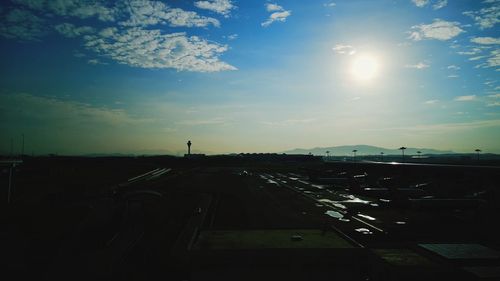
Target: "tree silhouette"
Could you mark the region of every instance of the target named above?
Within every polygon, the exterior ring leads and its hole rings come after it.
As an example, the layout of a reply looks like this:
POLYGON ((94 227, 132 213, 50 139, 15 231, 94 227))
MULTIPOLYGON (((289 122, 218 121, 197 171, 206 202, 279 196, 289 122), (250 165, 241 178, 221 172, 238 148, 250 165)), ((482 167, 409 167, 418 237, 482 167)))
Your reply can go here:
POLYGON ((477 157, 477 161, 479 161, 479 153, 482 151, 479 149, 475 149, 475 150, 477 157))
POLYGON ((421 156, 421 151, 417 151, 418 157, 420 160, 421 156))
POLYGON ((353 151, 352 149, 353 155, 353 160, 355 161, 356 156, 356 152, 359 150, 354 149, 353 151))
POLYGON ((402 162, 404 162, 404 150, 408 149, 407 148, 403 146, 398 149, 402 151, 402 162))
POLYGON ((330 152, 331 151, 326 151, 327 157, 328 160, 330 157, 329 158, 330 154, 329 156, 330 152))
POLYGON ((381 161, 383 161, 384 152, 380 152, 381 157, 381 161))

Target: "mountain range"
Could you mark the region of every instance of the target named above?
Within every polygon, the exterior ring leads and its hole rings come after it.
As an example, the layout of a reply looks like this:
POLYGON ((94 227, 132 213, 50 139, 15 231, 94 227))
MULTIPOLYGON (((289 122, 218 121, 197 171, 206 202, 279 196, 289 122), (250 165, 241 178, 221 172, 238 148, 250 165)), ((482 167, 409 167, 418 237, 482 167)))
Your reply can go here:
MULTIPOLYGON (((344 156, 353 154, 352 150, 357 150, 356 155, 380 155, 381 151, 386 155, 400 155, 402 151, 397 148, 393 149, 367 145, 345 145, 343 146, 321 147, 312 148, 308 149, 299 148, 291 150, 285 151, 282 153, 291 154, 307 154, 311 153, 314 155, 326 155, 326 151, 329 151, 330 156, 344 156)), ((405 155, 416 155, 419 150, 422 155, 429 154, 454 154, 455 152, 448 150, 440 150, 424 148, 414 148, 408 147, 405 151, 405 155)))

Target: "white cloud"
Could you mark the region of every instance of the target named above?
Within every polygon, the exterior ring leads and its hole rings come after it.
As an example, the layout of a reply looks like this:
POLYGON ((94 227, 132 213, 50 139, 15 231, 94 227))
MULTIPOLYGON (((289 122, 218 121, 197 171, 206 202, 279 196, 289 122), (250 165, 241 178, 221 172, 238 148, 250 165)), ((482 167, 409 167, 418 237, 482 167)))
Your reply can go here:
POLYGON ((419 63, 411 65, 412 64, 408 64, 404 66, 407 68, 424 69, 429 67, 431 65, 421 62, 419 62, 419 63))
POLYGON ((500 106, 500 102, 491 102, 493 103, 488 103, 487 106, 489 107, 493 107, 500 106))
POLYGON ((18 39, 26 41, 38 41, 41 37, 45 35, 46 31, 44 24, 45 20, 35 15, 29 11, 25 10, 18 9, 14 9, 4 15, 0 23, 0 36, 11 39, 18 39))
POLYGON ((465 31, 460 28, 460 24, 457 22, 450 22, 439 19, 434 19, 433 23, 429 24, 422 24, 411 27, 416 31, 411 31, 409 38, 418 41, 423 39, 427 39, 448 40, 457 36, 465 31))
POLYGON ((465 95, 463 96, 459 96, 454 99, 456 101, 472 101, 476 100, 476 95, 465 95))
POLYGON ((228 35, 227 38, 227 39, 233 41, 231 40, 236 40, 238 38, 238 34, 230 34, 232 35, 228 35))
POLYGON ((497 50, 493 50, 490 54, 490 56, 487 60, 487 63, 489 67, 496 67, 500 66, 500 49, 495 49, 497 50))
POLYGON ((421 8, 425 6, 429 3, 429 0, 411 0, 416 6, 421 8))
POLYGON ((196 1, 194 4, 197 8, 209 10, 223 15, 227 17, 232 9, 237 8, 232 4, 231 0, 210 0, 208 1, 196 1))
POLYGON ((487 56, 475 56, 477 57, 473 57, 469 58, 469 61, 474 61, 482 59, 486 57, 487 56))
POLYGON ((339 54, 345 54, 352 55, 356 53, 356 51, 354 47, 350 45, 338 44, 331 49, 334 51, 339 54))
POLYGON ((99 65, 99 64, 103 65, 107 65, 107 63, 102 62, 98 59, 91 59, 87 61, 88 64, 95 65, 99 65))
POLYGON ((270 3, 266 3, 265 7, 268 12, 282 11, 284 10, 283 7, 276 4, 270 3))
POLYGON ((459 66, 455 65, 450 65, 446 68, 452 70, 460 70, 461 68, 459 66))
POLYGON ((463 14, 470 17, 474 20, 476 25, 478 25, 480 29, 492 28, 498 23, 500 22, 500 5, 497 5, 498 1, 486 1, 483 3, 489 3, 493 4, 491 7, 483 8, 478 11, 469 11, 463 12, 463 14))
POLYGON ((266 27, 270 25, 274 22, 285 22, 287 18, 288 17, 292 14, 290 10, 285 10, 280 6, 276 4, 268 3, 266 5, 266 10, 269 12, 273 12, 266 21, 262 22, 260 26, 266 27))
POLYGON ((204 27, 211 25, 218 27, 221 25, 218 20, 213 18, 201 16, 195 12, 182 10, 178 8, 172 8, 161 2, 157 1, 137 0, 133 0, 127 4, 130 17, 128 20, 120 22, 120 25, 127 26, 144 26, 162 24, 167 24, 173 27, 204 27))
POLYGON ((432 105, 435 104, 439 102, 440 101, 435 99, 433 100, 429 100, 425 101, 425 105, 426 104, 432 105))
POLYGON ((118 10, 107 6, 108 1, 98 0, 91 1, 69 0, 60 0, 56 1, 52 0, 11 0, 14 2, 25 6, 35 10, 45 11, 53 13, 60 16, 73 16, 81 18, 97 17, 100 21, 114 21, 118 14, 118 10))
MULTIPOLYGON (((53 29, 67 38, 82 37, 85 48, 119 63, 142 68, 171 68, 180 71, 188 71, 211 72, 227 70, 237 70, 234 66, 220 60, 220 56, 228 50, 229 46, 206 40, 198 36, 190 36, 185 33, 178 33, 164 34, 157 26, 147 30, 145 26, 167 25, 173 27, 195 27, 220 26, 220 22, 216 19, 199 15, 195 12, 174 8, 160 1, 137 0, 117 1, 93 0, 82 1, 70 0, 13 0, 17 6, 22 6, 22 9, 14 9, 5 15, 4 20, 0 21, 0 36, 8 38, 19 38, 23 40, 37 40, 45 34, 45 20, 34 15, 31 11, 37 11, 54 21, 71 17, 87 18, 93 17, 103 21, 116 21, 119 25, 106 27, 97 32, 94 26, 78 26, 73 23, 65 22, 55 22, 53 29)), ((105 64, 98 59, 89 57, 85 60, 90 64, 105 64)), ((208 1, 215 5, 233 2, 224 0, 208 1)), ((229 36, 227 40, 233 40, 238 36, 234 34, 229 36)), ((273 20, 283 21, 286 17, 279 16, 273 20)), ((203 6, 202 0, 199 5, 203 6)))
POLYGON ((489 98, 500 98, 500 93, 498 94, 496 94, 488 95, 489 98))
POLYGON ((161 30, 146 30, 136 27, 121 31, 116 29, 104 30, 99 35, 88 35, 84 36, 85 44, 87 48, 112 59, 120 63, 136 67, 149 68, 172 68, 181 71, 188 71, 211 72, 230 70, 236 70, 236 68, 224 62, 219 60, 219 56, 229 48, 225 45, 221 45, 216 43, 211 43, 196 36, 188 36, 184 33, 161 34, 161 30))
POLYGON ((476 48, 471 48, 470 50, 466 51, 461 51, 457 52, 457 54, 462 55, 476 55, 482 52, 482 49, 480 48, 474 47, 476 48))
POLYGON ((433 5, 433 9, 436 10, 440 9, 446 6, 447 6, 448 2, 447 0, 439 0, 434 4, 433 5))
POLYGON ((446 76, 449 78, 459 78, 459 75, 453 74, 446 76))
POLYGON ((66 37, 71 38, 77 37, 85 34, 92 33, 94 32, 94 28, 87 26, 76 27, 76 26, 70 23, 64 23, 57 25, 53 28, 61 34, 66 37))
POLYGON ((336 5, 336 3, 334 2, 330 2, 328 3, 324 3, 323 6, 326 7, 335 7, 336 5))
POLYGON ((470 41, 474 43, 481 44, 489 45, 500 44, 500 38, 486 37, 475 37, 470 40, 470 41))

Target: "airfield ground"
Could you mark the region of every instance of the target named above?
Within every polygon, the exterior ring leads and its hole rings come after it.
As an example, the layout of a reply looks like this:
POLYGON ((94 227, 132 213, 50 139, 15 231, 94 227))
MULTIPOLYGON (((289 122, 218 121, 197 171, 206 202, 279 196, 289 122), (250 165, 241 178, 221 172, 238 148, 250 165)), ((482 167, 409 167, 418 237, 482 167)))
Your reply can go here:
MULTIPOLYGON (((380 163, 324 163, 313 158, 288 161, 268 161, 223 159, 209 160, 153 157, 125 158, 52 158, 26 159, 15 171, 13 201, 9 204, 3 203, 2 220, 7 227, 1 230, 4 260, 8 260, 6 273, 16 279, 128 280, 165 278, 173 280, 252 280, 259 279, 300 280, 393 280, 497 280, 500 276, 500 242, 496 231, 500 205, 498 189, 500 168, 491 167, 403 165, 380 163)), ((0 179, 5 183, 7 174, 4 170, 0 179)))

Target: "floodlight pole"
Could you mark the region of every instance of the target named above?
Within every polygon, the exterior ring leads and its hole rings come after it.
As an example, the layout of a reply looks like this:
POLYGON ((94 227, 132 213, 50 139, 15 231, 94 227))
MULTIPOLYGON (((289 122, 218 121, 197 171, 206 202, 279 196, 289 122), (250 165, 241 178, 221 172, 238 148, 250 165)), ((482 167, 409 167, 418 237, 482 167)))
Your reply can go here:
POLYGON ((11 192, 12 180, 14 164, 11 164, 9 174, 8 191, 7 203, 10 204, 11 200, 11 192))

